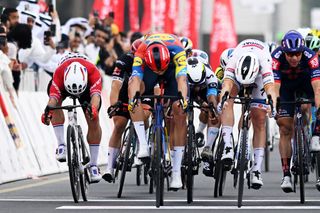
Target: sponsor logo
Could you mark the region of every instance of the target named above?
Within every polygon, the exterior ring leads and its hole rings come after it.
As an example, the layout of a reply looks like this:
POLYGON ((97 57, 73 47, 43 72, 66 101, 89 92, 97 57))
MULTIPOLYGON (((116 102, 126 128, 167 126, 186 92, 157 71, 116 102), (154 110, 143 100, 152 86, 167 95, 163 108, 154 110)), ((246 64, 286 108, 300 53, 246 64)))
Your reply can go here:
POLYGON ((133 66, 141 66, 142 64, 142 59, 139 57, 135 57, 134 60, 133 66))
POLYGON ((278 60, 274 59, 272 61, 272 69, 274 70, 278 70, 280 66, 280 62, 278 60))
POLYGON ((281 57, 282 51, 280 50, 274 54, 274 58, 279 59, 280 55, 281 57))
POLYGON ((312 56, 312 54, 307 51, 304 51, 304 55, 308 58, 310 59, 312 56))
POLYGON ((319 67, 319 65, 318 56, 316 55, 309 61, 309 65, 311 69, 315 69, 319 67))
POLYGON ((177 59, 176 59, 178 66, 186 66, 186 56, 185 55, 181 55, 180 57, 179 55, 177 59))

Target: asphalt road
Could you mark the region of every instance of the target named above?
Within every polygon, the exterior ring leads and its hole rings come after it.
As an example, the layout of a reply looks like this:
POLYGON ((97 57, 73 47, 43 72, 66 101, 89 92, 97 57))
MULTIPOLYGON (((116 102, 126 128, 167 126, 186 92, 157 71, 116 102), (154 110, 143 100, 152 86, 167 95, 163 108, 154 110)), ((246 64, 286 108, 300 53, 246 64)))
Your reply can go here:
POLYGON ((55 212, 59 213, 68 212, 160 212, 158 211, 181 212, 185 211, 192 212, 206 211, 223 212, 236 212, 240 211, 245 212, 300 212, 304 211, 313 212, 320 212, 320 192, 316 190, 314 185, 315 179, 314 174, 310 174, 310 180, 306 185, 306 204, 300 204, 299 199, 299 193, 284 194, 280 188, 280 183, 282 174, 281 169, 278 150, 271 153, 271 165, 270 172, 263 174, 264 185, 261 190, 245 189, 244 194, 244 206, 240 209, 237 208, 237 189, 232 188, 232 175, 228 174, 224 197, 213 198, 213 179, 205 177, 201 174, 195 177, 194 203, 187 205, 186 198, 186 190, 181 190, 177 192, 165 192, 165 205, 158 210, 155 206, 155 194, 149 194, 147 185, 136 186, 135 181, 135 171, 129 173, 124 189, 122 199, 117 199, 118 183, 113 184, 109 184, 103 180, 99 183, 90 185, 89 198, 89 202, 80 202, 77 204, 73 202, 69 184, 68 173, 53 175, 10 183, 0 185, 0 212, 3 213, 46 213, 55 212))

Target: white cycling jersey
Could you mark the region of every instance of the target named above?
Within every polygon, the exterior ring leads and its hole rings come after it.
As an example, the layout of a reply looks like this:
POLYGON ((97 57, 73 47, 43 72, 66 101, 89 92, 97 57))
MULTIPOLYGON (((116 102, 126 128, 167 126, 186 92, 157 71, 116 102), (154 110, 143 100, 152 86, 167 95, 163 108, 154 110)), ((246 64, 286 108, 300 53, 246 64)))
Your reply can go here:
POLYGON ((258 58, 260 66, 259 72, 254 83, 255 87, 252 92, 252 98, 257 99, 265 99, 266 95, 264 91, 264 87, 266 84, 273 83, 274 81, 273 73, 272 68, 272 61, 271 56, 269 52, 269 48, 262 42, 258 40, 252 39, 247 39, 238 44, 234 50, 228 63, 224 74, 224 78, 230 79, 234 81, 240 90, 241 85, 236 79, 235 75, 236 65, 239 58, 244 52, 251 52, 255 54, 258 58))

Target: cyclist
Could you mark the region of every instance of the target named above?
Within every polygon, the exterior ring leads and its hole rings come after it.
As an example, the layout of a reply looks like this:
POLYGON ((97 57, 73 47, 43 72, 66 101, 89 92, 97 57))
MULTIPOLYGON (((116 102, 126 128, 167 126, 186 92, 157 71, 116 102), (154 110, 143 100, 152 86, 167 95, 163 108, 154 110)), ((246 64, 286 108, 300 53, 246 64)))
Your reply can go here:
MULTIPOLYGON (((268 49, 261 41, 253 39, 247 39, 238 44, 238 45, 234 50, 225 70, 223 83, 221 93, 221 95, 225 96, 227 91, 233 98, 237 95, 241 87, 253 87, 252 94, 252 99, 266 99, 266 94, 270 94, 275 100, 273 75, 271 65, 271 57, 268 49)), ((266 112, 269 108, 264 101, 259 102, 252 102, 250 111, 254 132, 253 138, 254 158, 254 165, 252 169, 252 174, 254 174, 251 181, 253 189, 258 189, 262 187, 263 183, 261 175, 261 165, 264 157, 265 137, 266 137, 265 132, 266 112)), ((221 117, 222 127, 222 136, 225 143, 224 151, 221 159, 225 165, 231 165, 233 160, 234 155, 233 146, 231 142, 231 136, 233 129, 234 122, 233 103, 233 99, 229 99, 229 100, 224 103, 224 107, 219 104, 218 108, 219 112, 223 109, 221 117)))
POLYGON ((182 187, 181 174, 181 163, 184 151, 186 136, 186 114, 184 110, 187 106, 187 93, 186 58, 186 54, 179 40, 175 35, 162 33, 155 33, 148 36, 139 47, 135 54, 132 74, 129 83, 129 87, 128 91, 129 95, 129 109, 139 141, 139 151, 137 156, 140 158, 149 158, 149 150, 145 134, 145 129, 143 121, 143 110, 141 104, 134 102, 134 98, 137 91, 139 91, 143 94, 152 94, 154 86, 159 82, 160 78, 164 80, 165 95, 177 95, 179 90, 181 91, 183 100, 178 101, 173 99, 172 111, 174 119, 173 127, 170 130, 170 138, 173 138, 172 171, 170 184, 170 188, 174 189, 178 189, 182 187))
MULTIPOLYGON (((195 57, 189 57, 187 60, 187 70, 188 82, 190 90, 190 98, 201 105, 208 106, 212 106, 215 111, 217 103, 218 87, 218 81, 212 70, 201 62, 195 57)), ((213 151, 214 143, 218 134, 220 124, 217 119, 212 114, 210 110, 200 110, 207 117, 211 117, 208 120, 207 136, 207 140, 204 148, 201 154, 204 164, 203 169, 203 173, 207 176, 213 176, 213 151)))
MULTIPOLYGON (((320 74, 318 56, 312 51, 304 45, 304 40, 301 34, 295 30, 291 30, 286 33, 283 38, 280 46, 272 54, 276 93, 280 95, 280 101, 294 101, 294 95, 295 91, 303 91, 308 98, 313 98, 314 96, 316 108, 319 109, 320 99, 320 74)), ((281 105, 278 114, 277 122, 280 129, 280 139, 279 148, 281 159, 283 174, 281 185, 282 190, 287 193, 293 191, 291 179, 290 166, 291 157, 292 153, 291 140, 293 132, 293 125, 294 105, 281 105)), ((320 127, 319 122, 318 121, 313 133, 313 135, 310 146, 311 151, 320 151, 319 139, 320 127)))
POLYGON ((308 34, 305 39, 305 43, 306 47, 307 47, 319 55, 320 41, 319 37, 311 34, 308 34))
MULTIPOLYGON (((52 82, 49 83, 48 88, 49 100, 46 106, 61 106, 64 99, 68 96, 73 96, 77 97, 80 103, 90 103, 88 107, 83 107, 88 127, 87 141, 88 141, 90 150, 91 158, 89 171, 90 169, 91 182, 94 183, 101 181, 101 176, 97 166, 97 162, 101 137, 101 129, 99 121, 99 111, 101 104, 101 97, 102 81, 99 70, 91 63, 87 60, 86 56, 75 53, 68 53, 61 59, 57 68, 53 76, 52 82)), ((42 122, 48 126, 51 122, 58 140, 58 147, 56 151, 56 159, 61 162, 66 162, 66 147, 64 137, 64 115, 62 110, 51 110, 48 115, 46 109, 41 118, 42 122)))
MULTIPOLYGON (((189 57, 195 57, 197 58, 199 62, 203 63, 208 69, 211 69, 211 67, 209 63, 209 58, 207 53, 201 50, 197 49, 193 49, 193 44, 191 40, 189 38, 185 37, 180 37, 180 41, 182 44, 186 52, 188 58, 189 57)), ((207 124, 207 115, 202 110, 201 113, 199 115, 199 123, 198 127, 196 131, 196 139, 197 145, 198 147, 202 147, 205 145, 204 138, 203 130, 206 128, 207 124)))
MULTIPOLYGON (((122 103, 128 103, 128 82, 132 72, 132 66, 133 62, 134 54, 137 49, 142 42, 142 37, 143 35, 139 32, 132 34, 131 41, 131 51, 127 53, 122 55, 116 62, 115 68, 113 74, 113 79, 111 88, 110 99, 110 105, 111 105, 108 109, 108 113, 114 110, 115 104, 119 101, 122 103)), ((104 180, 111 183, 114 178, 114 171, 116 159, 118 155, 121 142, 121 137, 124 131, 128 121, 130 119, 130 115, 127 107, 120 106, 114 113, 113 117, 114 127, 110 138, 108 150, 107 160, 106 173, 102 176, 104 180)))

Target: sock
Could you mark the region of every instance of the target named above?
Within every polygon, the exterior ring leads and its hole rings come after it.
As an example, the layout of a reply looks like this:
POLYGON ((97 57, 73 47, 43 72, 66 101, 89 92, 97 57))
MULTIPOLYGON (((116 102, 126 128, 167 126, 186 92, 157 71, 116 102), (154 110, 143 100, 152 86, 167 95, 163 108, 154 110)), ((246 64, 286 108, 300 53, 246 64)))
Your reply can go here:
POLYGON ((203 132, 203 131, 207 125, 207 124, 200 121, 199 124, 198 128, 196 132, 203 132))
POLYGON ((252 171, 256 171, 258 170, 261 174, 261 167, 264 157, 264 148, 260 148, 262 147, 258 148, 254 148, 254 165, 252 169, 252 171))
POLYGON ((97 166, 98 157, 100 145, 98 144, 89 144, 90 154, 91 158, 90 163, 91 167, 93 165, 97 166))
POLYGON ((290 167, 291 158, 281 158, 282 168, 283 172, 283 176, 290 176, 291 178, 290 167))
POLYGON ((230 126, 222 126, 222 134, 225 145, 225 147, 232 147, 233 145, 231 143, 231 135, 233 128, 230 126))
POLYGON ((174 158, 172 160, 172 164, 173 164, 172 168, 172 172, 179 173, 181 172, 181 164, 184 152, 184 148, 186 147, 183 146, 174 146, 174 151, 173 149, 174 153, 174 158))
POLYGON ((215 127, 208 127, 207 132, 207 140, 205 146, 208 146, 212 148, 212 146, 214 143, 217 137, 219 132, 219 128, 215 127))
POLYGON ((119 152, 119 148, 108 147, 107 162, 106 170, 109 171, 115 168, 116 158, 119 152))
POLYGON ((56 136, 58 144, 58 146, 63 145, 65 145, 64 134, 64 124, 55 124, 57 125, 53 125, 54 132, 56 136))
POLYGON ((175 155, 174 156, 175 152, 174 150, 170 150, 171 163, 173 163, 175 155))
POLYGON ((138 137, 140 147, 143 146, 147 146, 147 143, 145 133, 145 129, 144 122, 142 121, 135 121, 137 122, 133 122, 135 129, 136 132, 138 137))

